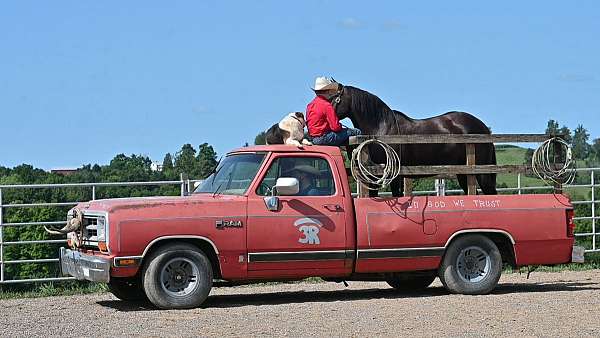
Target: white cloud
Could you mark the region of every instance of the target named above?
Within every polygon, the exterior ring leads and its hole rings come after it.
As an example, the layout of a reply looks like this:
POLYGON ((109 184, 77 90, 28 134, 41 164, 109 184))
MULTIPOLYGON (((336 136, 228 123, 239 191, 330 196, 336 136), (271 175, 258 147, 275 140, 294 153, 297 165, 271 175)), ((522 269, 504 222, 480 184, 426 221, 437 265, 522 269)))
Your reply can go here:
POLYGON ((340 21, 339 21, 338 25, 343 28, 353 29, 360 28, 363 26, 361 22, 358 20, 354 18, 350 17, 346 18, 345 18, 340 21))
POLYGON ((197 114, 206 114, 210 111, 209 110, 207 107, 200 105, 201 106, 196 106, 192 108, 192 111, 197 114))
POLYGON ((406 27, 398 20, 388 20, 383 23, 383 28, 386 30, 396 30, 403 29, 406 27))

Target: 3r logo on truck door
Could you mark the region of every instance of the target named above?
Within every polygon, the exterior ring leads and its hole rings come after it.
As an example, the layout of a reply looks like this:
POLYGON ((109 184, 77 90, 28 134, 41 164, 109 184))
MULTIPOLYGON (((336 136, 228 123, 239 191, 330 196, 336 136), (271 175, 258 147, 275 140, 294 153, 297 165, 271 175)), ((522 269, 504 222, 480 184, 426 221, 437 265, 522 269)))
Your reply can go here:
POLYGON ((298 228, 298 230, 302 233, 303 237, 299 238, 298 242, 304 244, 312 244, 316 245, 320 244, 320 240, 318 236, 320 229, 323 225, 319 220, 312 218, 302 218, 294 221, 294 226, 298 228))

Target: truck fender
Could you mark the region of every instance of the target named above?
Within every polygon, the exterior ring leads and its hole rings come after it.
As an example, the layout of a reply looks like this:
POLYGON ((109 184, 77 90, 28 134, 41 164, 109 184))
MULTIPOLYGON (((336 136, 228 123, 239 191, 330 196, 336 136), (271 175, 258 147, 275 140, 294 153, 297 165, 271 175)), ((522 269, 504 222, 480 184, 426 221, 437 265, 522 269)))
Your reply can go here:
POLYGON ((215 245, 213 241, 208 238, 203 236, 191 235, 170 235, 168 236, 163 236, 156 238, 149 243, 144 250, 142 254, 142 257, 144 257, 153 245, 160 241, 174 239, 199 239, 208 242, 213 248, 214 251, 218 256, 219 252, 216 245, 215 245))
POLYGON ((511 241, 512 245, 514 245, 515 241, 511 234, 503 230, 493 229, 469 229, 465 230, 461 230, 456 232, 452 234, 443 247, 447 247, 453 239, 457 236, 467 233, 500 233, 504 235, 511 241))
POLYGON ((163 236, 156 238, 149 243, 145 248, 141 256, 142 260, 151 249, 156 247, 162 243, 168 241, 174 241, 181 240, 186 241, 192 240, 191 244, 197 244, 193 242, 199 241, 210 245, 210 249, 204 249, 200 247, 204 252, 210 261, 213 267, 213 272, 215 276, 220 276, 221 270, 220 262, 218 257, 219 253, 218 249, 214 242, 208 238, 203 236, 193 235, 170 235, 166 236, 163 236), (213 252, 209 252, 211 247, 213 252))
POLYGON ((472 233, 473 234, 480 234, 484 235, 489 234, 493 234, 496 236, 490 236, 490 239, 494 241, 498 247, 504 261, 509 262, 512 266, 516 266, 516 252, 514 247, 515 241, 512 235, 508 232, 503 230, 495 229, 467 229, 458 231, 452 234, 443 247, 447 248, 454 239, 458 236, 472 233), (504 237, 504 240, 498 238, 500 237, 504 237), (506 240, 507 238, 510 242, 510 245, 506 240))

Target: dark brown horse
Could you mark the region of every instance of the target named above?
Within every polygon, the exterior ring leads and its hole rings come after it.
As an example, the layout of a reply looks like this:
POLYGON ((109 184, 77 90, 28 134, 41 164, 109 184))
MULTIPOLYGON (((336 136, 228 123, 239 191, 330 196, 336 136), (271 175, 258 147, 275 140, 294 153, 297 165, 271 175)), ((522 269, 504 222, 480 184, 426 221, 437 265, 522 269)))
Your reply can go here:
MULTIPOLYGON (((364 135, 396 135, 419 134, 490 134, 489 128, 480 120, 469 113, 452 111, 441 115, 425 119, 413 119, 401 112, 393 110, 376 96, 366 91, 350 86, 344 86, 340 84, 337 92, 331 99, 339 119, 349 118, 355 127, 360 129, 364 135)), ((466 148, 464 144, 416 144, 410 145, 395 146, 396 151, 400 150, 401 165, 460 165, 466 163, 466 148)), ((495 148, 492 143, 476 144, 476 164, 496 164, 495 148)), ((484 194, 497 194, 496 185, 496 174, 481 174, 476 176, 479 185, 484 194)), ((378 147, 371 147, 370 151, 372 160, 376 163, 384 163, 384 152, 378 147)), ((401 177, 392 181, 391 188, 394 196, 402 196, 403 181, 401 177)), ((457 175, 458 182, 463 190, 467 193, 467 177, 463 175, 457 175)))

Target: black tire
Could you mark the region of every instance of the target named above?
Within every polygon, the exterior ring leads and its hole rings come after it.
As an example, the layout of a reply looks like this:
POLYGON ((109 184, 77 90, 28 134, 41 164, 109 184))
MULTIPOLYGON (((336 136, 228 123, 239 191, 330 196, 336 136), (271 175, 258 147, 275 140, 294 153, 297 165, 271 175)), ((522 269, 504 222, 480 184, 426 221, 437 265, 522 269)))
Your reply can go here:
POLYGON ((152 304, 162 309, 184 309, 198 307, 205 301, 212 287, 213 271, 209 260, 204 253, 194 246, 186 243, 178 243, 161 247, 151 254, 143 271, 143 284, 146 295, 152 304))
POLYGON ((386 282, 392 287, 396 290, 406 292, 423 290, 432 284, 436 277, 435 272, 425 272, 421 273, 395 273, 390 276, 386 278, 386 282))
POLYGON ((118 278, 112 277, 107 285, 110 292, 116 297, 122 300, 127 301, 141 301, 147 299, 143 289, 142 284, 140 278, 136 276, 137 277, 125 278, 118 278))
POLYGON ((495 288, 500 278, 502 270, 502 260, 501 255, 496 245, 488 238, 482 235, 466 235, 458 238, 450 244, 446 251, 440 267, 438 274, 442 283, 447 290, 453 293, 475 295, 487 294, 495 288))

